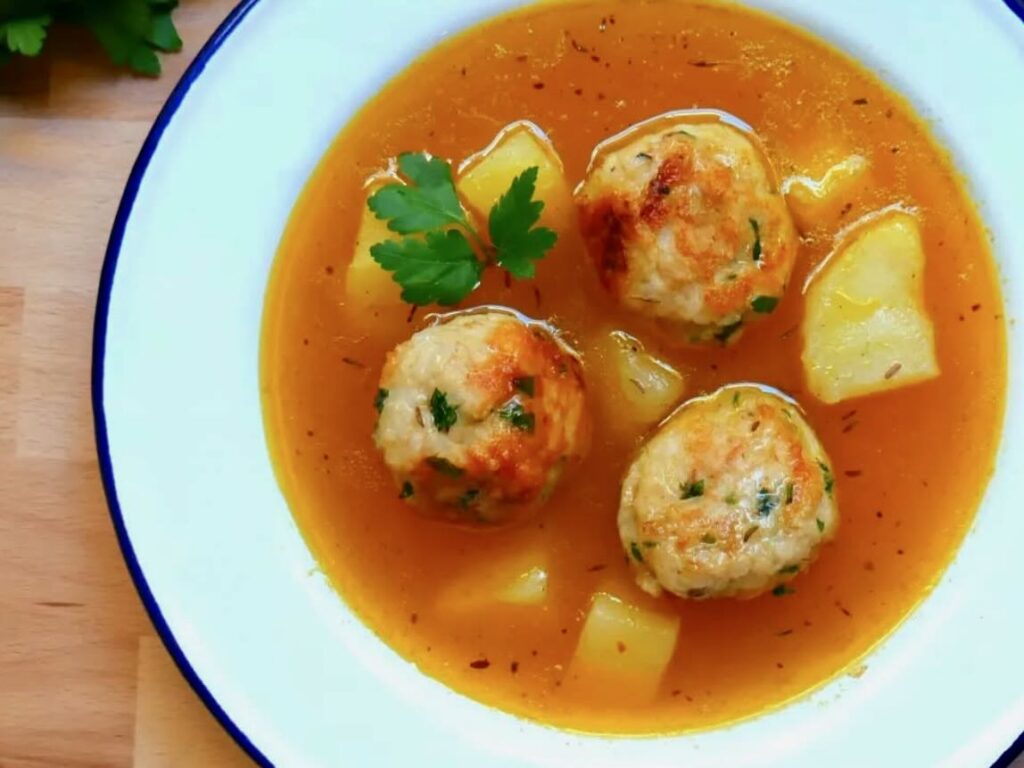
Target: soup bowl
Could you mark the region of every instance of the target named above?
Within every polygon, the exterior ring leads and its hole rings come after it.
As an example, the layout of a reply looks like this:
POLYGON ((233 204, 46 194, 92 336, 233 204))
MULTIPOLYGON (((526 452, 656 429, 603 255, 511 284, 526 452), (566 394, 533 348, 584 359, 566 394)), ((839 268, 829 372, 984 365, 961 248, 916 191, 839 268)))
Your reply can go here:
POLYGON ((947 766, 1008 764, 1024 724, 1024 617, 1018 543, 1024 540, 1024 517, 1019 511, 1024 461, 1024 410, 1012 395, 1021 387, 1024 331, 1012 320, 1024 305, 1024 154, 1019 145, 1024 106, 1017 83, 1024 82, 1024 12, 998 0, 949 0, 941 5, 879 0, 752 0, 748 4, 785 18, 850 53, 910 100, 951 154, 983 216, 1001 272, 1009 333, 1009 400, 998 464, 972 529, 949 568, 921 606, 866 658, 864 675, 840 678, 765 715, 703 733, 648 738, 613 738, 560 731, 485 707, 423 675, 360 623, 319 571, 278 488, 266 446, 260 405, 259 344, 265 287, 276 249, 296 197, 339 128, 383 83, 444 37, 520 3, 510 0, 385 0, 361 4, 314 0, 245 0, 225 21, 178 84, 141 150, 114 224, 100 285, 95 331, 93 392, 98 450, 114 526, 142 600, 182 672, 229 733, 262 765, 622 766, 627 765, 947 766))

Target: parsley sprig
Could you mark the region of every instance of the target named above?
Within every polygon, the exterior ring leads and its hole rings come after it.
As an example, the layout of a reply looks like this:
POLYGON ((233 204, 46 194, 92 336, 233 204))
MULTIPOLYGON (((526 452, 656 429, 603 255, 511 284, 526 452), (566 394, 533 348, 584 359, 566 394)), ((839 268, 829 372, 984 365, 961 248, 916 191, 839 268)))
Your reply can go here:
POLYGON ((172 20, 172 14, 178 4, 176 0, 14 0, 6 3, 0 1, 0 66, 14 54, 29 57, 38 56, 42 50, 51 25, 60 23, 88 28, 114 63, 144 75, 155 76, 162 70, 157 52, 177 52, 183 45, 172 20))
POLYGON ((398 159, 398 170, 408 183, 393 182, 381 187, 366 202, 378 219, 387 221, 388 229, 404 237, 375 244, 370 249, 371 256, 402 288, 402 300, 412 304, 456 304, 470 294, 479 284, 485 268, 493 263, 501 266, 517 279, 533 278, 538 261, 554 246, 558 235, 549 228, 536 226, 544 207, 543 201, 533 199, 539 168, 530 167, 517 176, 490 212, 488 220, 488 240, 484 239, 471 222, 458 197, 450 164, 442 159, 421 153, 402 153, 398 159))

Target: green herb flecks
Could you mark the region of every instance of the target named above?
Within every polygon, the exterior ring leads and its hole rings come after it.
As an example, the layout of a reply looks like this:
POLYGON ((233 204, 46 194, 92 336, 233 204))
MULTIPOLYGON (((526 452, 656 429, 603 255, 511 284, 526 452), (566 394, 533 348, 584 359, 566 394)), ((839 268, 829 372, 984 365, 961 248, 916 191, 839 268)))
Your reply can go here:
POLYGON ((383 388, 379 388, 374 399, 374 407, 378 414, 382 412, 389 395, 389 390, 383 388))
POLYGON ((754 236, 754 240, 752 248, 752 258, 754 262, 760 262, 762 255, 762 246, 760 226, 757 220, 750 217, 749 222, 753 231, 754 236))
POLYGON ((824 482, 824 487, 827 494, 832 495, 834 487, 834 476, 829 466, 819 459, 818 464, 823 476, 824 482))
POLYGON ((517 278, 529 278, 535 275, 535 262, 545 256, 557 240, 556 232, 537 225, 545 202, 533 199, 539 170, 536 166, 523 170, 489 212, 489 243, 484 240, 468 218, 459 199, 448 162, 422 152, 401 154, 398 159, 398 169, 408 183, 392 182, 378 189, 367 201, 368 208, 380 219, 387 221, 389 230, 405 237, 371 245, 371 257, 385 269, 402 288, 402 300, 418 305, 458 303, 477 287, 486 266, 494 262, 517 278))
POLYGON ((762 517, 768 517, 777 509, 780 503, 778 495, 766 488, 761 488, 757 494, 757 508, 758 514, 762 517))
POLYGON ((763 314, 769 314, 773 312, 779 303, 779 297, 763 295, 754 298, 751 303, 751 307, 755 312, 763 314))
POLYGON ((798 573, 800 570, 800 564, 792 564, 784 567, 779 570, 777 574, 784 575, 790 575, 798 573))
POLYGON ((432 393, 429 404, 432 417, 436 428, 443 433, 448 433, 452 427, 457 423, 458 417, 458 406, 454 406, 449 403, 446 393, 436 389, 432 393))
POLYGON ((771 593, 773 596, 780 597, 796 593, 795 590, 786 584, 779 584, 773 589, 771 593))
POLYGON ((743 324, 742 319, 733 323, 720 327, 718 331, 715 332, 714 337, 715 339, 724 344, 726 343, 742 328, 743 324))
POLYGON ((535 414, 528 411, 518 401, 511 401, 500 409, 498 412, 499 417, 508 422, 514 428, 525 432, 532 433, 535 427, 535 414))
POLYGON ((414 495, 414 488, 411 482, 406 481, 402 484, 399 496, 400 499, 408 499, 414 495))
POLYGON ((459 498, 457 502, 459 507, 464 510, 468 509, 476 502, 480 495, 481 491, 475 488, 469 488, 459 498))
POLYGON ((792 504, 794 499, 794 489, 795 487, 793 482, 787 482, 785 486, 785 501, 786 505, 792 504))
POLYGON ((705 491, 705 481, 702 479, 679 484, 679 495, 682 500, 686 500, 703 496, 705 491))
POLYGON ((525 376, 523 377, 517 377, 513 379, 512 384, 514 389, 530 397, 535 397, 535 377, 531 376, 525 376))
POLYGON ((630 553, 634 559, 639 563, 644 563, 644 558, 641 549, 636 541, 630 541, 630 553))
POLYGON ((817 517, 816 522, 819 533, 823 533, 825 529, 825 525, 824 521, 817 517))
POLYGON ((464 474, 464 470, 442 457, 433 456, 426 459, 427 464, 433 469, 441 474, 451 478, 459 478, 464 474))
POLYGON ((716 536, 710 533, 705 533, 701 538, 701 543, 708 545, 712 545, 718 542, 716 536))

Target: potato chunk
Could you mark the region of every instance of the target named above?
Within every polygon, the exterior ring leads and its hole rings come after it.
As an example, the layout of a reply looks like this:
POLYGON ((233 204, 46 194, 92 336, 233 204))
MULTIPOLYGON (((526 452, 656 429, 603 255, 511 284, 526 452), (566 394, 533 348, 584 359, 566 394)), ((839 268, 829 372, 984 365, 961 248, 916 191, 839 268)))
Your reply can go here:
POLYGON ((464 204, 476 213, 484 225, 492 207, 508 189, 512 181, 527 168, 537 166, 539 170, 534 198, 545 202, 540 222, 561 234, 575 226, 575 215, 570 188, 565 176, 561 160, 549 139, 538 127, 527 121, 517 121, 504 128, 488 147, 467 159, 460 167, 456 185, 464 204))
POLYGON ((803 175, 790 177, 783 182, 782 190, 798 228, 804 233, 818 226, 833 230, 840 220, 843 207, 854 197, 860 194, 870 183, 870 162, 861 155, 853 154, 832 165, 821 176, 803 175))
POLYGON ((611 387, 604 387, 610 411, 609 418, 629 424, 648 426, 659 421, 670 412, 681 399, 685 388, 683 377, 676 369, 647 352, 641 342, 630 335, 620 331, 612 331, 603 341, 602 357, 606 360, 611 387))
MULTIPOLYGON (((392 280, 392 276, 373 260, 369 250, 374 244, 390 239, 399 239, 399 235, 389 230, 386 221, 379 219, 364 203, 361 221, 356 240, 354 256, 346 272, 346 304, 357 311, 391 308, 402 306, 400 286, 392 280)), ((395 177, 383 174, 369 181, 365 189, 367 200, 376 191, 386 184, 398 181, 395 177)))
POLYGON ((620 691, 623 698, 632 701, 650 700, 656 694, 662 677, 674 653, 680 622, 678 617, 657 613, 629 604, 606 592, 599 592, 594 595, 570 668, 570 683, 575 686, 607 688, 611 686, 620 691))
POLYGON ((853 239, 830 258, 809 283, 803 330, 804 341, 803 362, 810 389, 820 400, 830 403, 910 385, 939 376, 933 326, 924 304, 925 255, 917 222, 907 213, 897 211, 886 214, 854 234, 853 239))
POLYGON ((528 606, 540 606, 546 601, 548 593, 548 578, 547 557, 543 551, 531 548, 508 556, 494 564, 483 575, 478 568, 459 576, 439 594, 437 604, 440 610, 457 613, 477 610, 498 604, 528 606))
POLYGON ((533 566, 517 575, 496 593, 498 602, 506 604, 529 605, 537 605, 544 602, 547 596, 548 574, 547 570, 538 566, 533 566))

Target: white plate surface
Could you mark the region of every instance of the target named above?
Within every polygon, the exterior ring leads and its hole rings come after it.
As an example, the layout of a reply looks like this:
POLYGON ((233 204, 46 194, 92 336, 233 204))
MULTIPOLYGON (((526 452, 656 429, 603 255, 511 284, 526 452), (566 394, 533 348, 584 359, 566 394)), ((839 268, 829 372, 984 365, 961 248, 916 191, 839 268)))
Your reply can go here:
MULTIPOLYGON (((997 475, 958 558, 926 603, 870 658, 867 675, 843 679, 780 711, 739 725, 693 736, 658 739, 606 739, 557 732, 483 707, 420 675, 355 619, 319 574, 276 484, 265 446, 259 398, 258 345, 265 284, 277 244, 296 196, 340 126, 390 77, 444 36, 517 3, 513 0, 249 0, 206 49, 163 112, 133 174, 113 233, 98 306, 94 389, 99 449, 116 527, 146 606, 186 674, 232 733, 263 763, 284 766, 729 766, 990 766, 1024 728, 1024 586, 1019 551, 1024 538, 1024 408, 1011 399, 997 475)), ((1001 265, 1010 317, 1022 309, 1024 282, 1024 25, 998 0, 758 0, 752 3, 797 22, 853 53, 910 98, 953 152, 981 207, 1001 265)), ((1023 331, 1011 323, 1011 392, 1021 391, 1023 331)))

